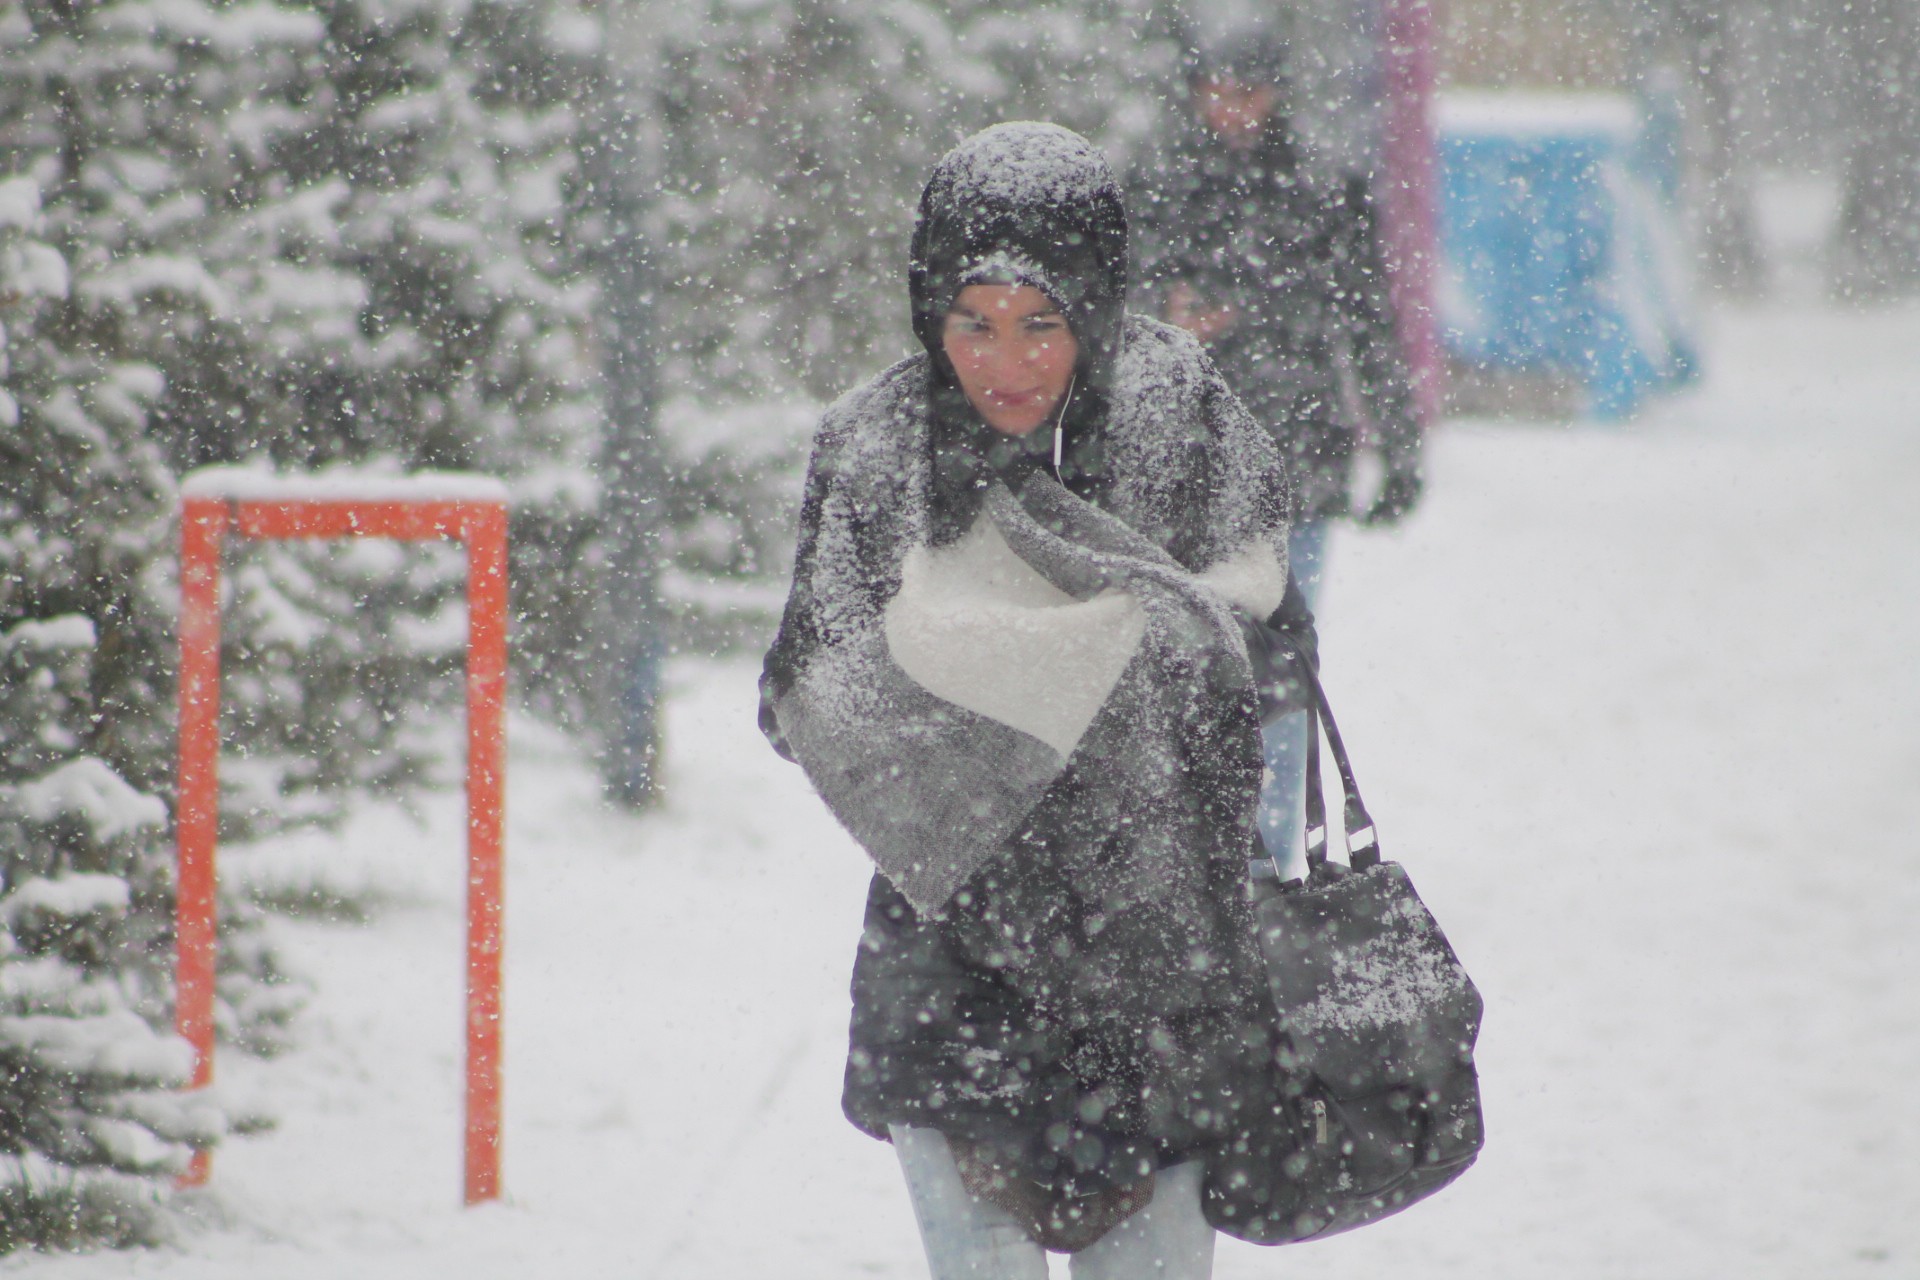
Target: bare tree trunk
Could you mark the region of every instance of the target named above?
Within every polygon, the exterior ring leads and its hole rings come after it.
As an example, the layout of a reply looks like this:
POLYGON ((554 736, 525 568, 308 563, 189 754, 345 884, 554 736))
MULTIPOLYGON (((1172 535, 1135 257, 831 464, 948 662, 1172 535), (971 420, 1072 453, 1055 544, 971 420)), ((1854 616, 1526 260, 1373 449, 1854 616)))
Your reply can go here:
POLYGON ((657 800, 660 735, 661 668, 666 654, 666 618, 660 595, 661 531, 665 516, 667 474, 656 432, 658 377, 654 296, 657 279, 645 232, 649 168, 628 87, 611 68, 587 167, 603 237, 593 248, 602 288, 600 345, 606 424, 600 463, 602 563, 594 587, 600 597, 593 612, 594 665, 601 687, 594 713, 603 781, 610 798, 632 807, 645 807, 657 800))
POLYGON ((1852 98, 1843 202, 1831 250, 1831 287, 1840 296, 1869 299, 1920 293, 1920 0, 1852 0, 1836 24, 1843 25, 1850 72, 1846 79, 1852 98))
POLYGON ((1749 158, 1751 150, 1744 137, 1742 87, 1752 74, 1742 61, 1750 42, 1742 40, 1742 24, 1762 19, 1753 0, 1675 0, 1670 10, 1670 38, 1690 84, 1693 110, 1690 177, 1699 214, 1703 278, 1713 287, 1729 294, 1749 297, 1765 289, 1766 265, 1756 226, 1749 158))

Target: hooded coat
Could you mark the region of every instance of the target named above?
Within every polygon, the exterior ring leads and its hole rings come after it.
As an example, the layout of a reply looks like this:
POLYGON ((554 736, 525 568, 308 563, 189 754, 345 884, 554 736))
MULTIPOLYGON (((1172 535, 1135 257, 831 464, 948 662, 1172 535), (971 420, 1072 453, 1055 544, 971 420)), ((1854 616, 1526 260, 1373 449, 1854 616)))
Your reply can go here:
POLYGON ((763 674, 763 726, 877 864, 856 959, 844 1107, 853 1124, 879 1138, 895 1123, 941 1129, 969 1169, 1039 1205, 1029 1225, 1055 1248, 1088 1244, 1157 1167, 1228 1151, 1281 1107, 1275 1024, 1244 887, 1260 773, 1255 698, 1242 625, 1278 607, 1285 580, 1286 490, 1278 454, 1187 334, 1124 312, 1128 229, 1119 190, 1097 151, 1056 126, 1005 125, 975 136, 940 161, 921 201, 908 280, 914 329, 926 349, 829 407, 816 438, 803 500, 792 590, 763 674), (1057 423, 1017 440, 993 433, 969 407, 941 348, 942 323, 960 289, 973 283, 1032 284, 1059 304, 1081 348, 1073 389, 1057 423))
POLYGON ((1239 151, 1201 124, 1190 120, 1137 179, 1134 204, 1140 226, 1145 279, 1161 290, 1184 282, 1209 306, 1231 306, 1239 320, 1209 344, 1209 353, 1257 420, 1272 432, 1289 466, 1299 520, 1350 515, 1357 434, 1343 406, 1343 380, 1350 372, 1370 420, 1370 433, 1392 475, 1418 476, 1419 423, 1388 293, 1375 213, 1363 178, 1334 183, 1302 162, 1283 119, 1275 119, 1251 149, 1239 151))

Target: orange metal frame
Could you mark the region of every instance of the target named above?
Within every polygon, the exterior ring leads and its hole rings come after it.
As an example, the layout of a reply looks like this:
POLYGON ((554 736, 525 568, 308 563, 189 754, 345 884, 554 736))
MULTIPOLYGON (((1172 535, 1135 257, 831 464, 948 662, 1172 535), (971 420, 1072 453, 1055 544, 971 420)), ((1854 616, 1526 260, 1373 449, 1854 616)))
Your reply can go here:
MULTIPOLYGON (((189 1088, 206 1087, 213 1079, 219 730, 221 549, 228 534, 251 539, 302 539, 365 536, 412 540, 458 539, 468 555, 467 766, 468 841, 464 1199, 470 1205, 500 1197, 501 999, 503 874, 504 704, 507 650, 507 519, 504 501, 463 499, 356 500, 325 498, 267 499, 187 496, 182 511, 177 840, 176 1030, 194 1047, 195 1069, 189 1088)), ((201 1185, 211 1174, 210 1153, 201 1151, 182 1182, 201 1185)))

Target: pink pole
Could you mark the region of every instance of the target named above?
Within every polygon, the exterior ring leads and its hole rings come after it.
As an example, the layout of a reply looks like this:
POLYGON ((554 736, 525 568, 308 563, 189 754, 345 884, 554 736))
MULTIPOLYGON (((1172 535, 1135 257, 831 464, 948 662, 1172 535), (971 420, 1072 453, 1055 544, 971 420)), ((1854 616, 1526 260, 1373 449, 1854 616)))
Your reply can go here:
POLYGON ((1437 147, 1430 117, 1435 80, 1435 25, 1431 0, 1385 0, 1385 114, 1383 144, 1382 228, 1390 292, 1411 374, 1416 407, 1423 426, 1431 427, 1438 419, 1444 395, 1444 375, 1435 305, 1435 284, 1439 258, 1437 227, 1437 147))

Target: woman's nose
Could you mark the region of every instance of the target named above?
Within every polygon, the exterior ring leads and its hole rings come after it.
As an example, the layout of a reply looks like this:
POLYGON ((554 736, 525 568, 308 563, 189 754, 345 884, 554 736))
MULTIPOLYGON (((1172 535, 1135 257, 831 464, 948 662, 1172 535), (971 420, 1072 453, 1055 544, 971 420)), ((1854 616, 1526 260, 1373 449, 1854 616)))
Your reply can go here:
POLYGON ((1017 373, 1031 361, 1030 349, 1032 344, 1023 338, 1002 338, 989 346, 989 367, 996 372, 1004 374, 1017 373))
POLYGON ((1001 344, 1002 359, 1007 367, 1023 369, 1038 363, 1044 359, 1046 353, 1044 340, 1022 335, 1008 340, 1001 344))

